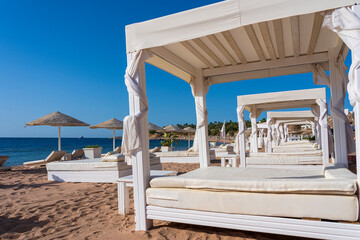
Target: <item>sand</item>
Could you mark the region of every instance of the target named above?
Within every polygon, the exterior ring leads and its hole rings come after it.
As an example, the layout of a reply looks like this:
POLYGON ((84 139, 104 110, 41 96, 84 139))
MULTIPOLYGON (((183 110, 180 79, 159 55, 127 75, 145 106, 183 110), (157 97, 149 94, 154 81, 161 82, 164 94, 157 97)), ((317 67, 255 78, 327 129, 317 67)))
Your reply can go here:
MULTIPOLYGON (((15 167, 9 172, 0 172, 0 239, 124 239, 128 240, 137 239, 210 239, 261 239, 265 240, 276 239, 301 239, 298 238, 217 228, 205 227, 159 221, 154 221, 154 227, 147 232, 135 231, 132 190, 130 194, 131 199, 130 214, 126 216, 122 216, 117 213, 117 184, 73 183, 60 183, 47 181, 45 168, 35 168, 15 167)), ((182 173, 198 168, 199 164, 164 164, 163 168, 167 170, 176 170, 182 173)))

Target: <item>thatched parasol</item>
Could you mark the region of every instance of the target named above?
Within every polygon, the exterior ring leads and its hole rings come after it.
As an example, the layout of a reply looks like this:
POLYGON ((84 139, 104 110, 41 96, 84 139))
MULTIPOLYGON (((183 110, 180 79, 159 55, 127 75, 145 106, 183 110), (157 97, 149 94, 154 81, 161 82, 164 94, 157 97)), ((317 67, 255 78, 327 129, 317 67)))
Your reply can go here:
POLYGON ((188 148, 190 148, 190 137, 191 133, 195 133, 196 131, 197 130, 193 128, 189 126, 189 127, 184 128, 183 131, 187 132, 188 134, 188 148))
POLYGON ((184 131, 184 130, 176 126, 172 125, 167 125, 169 126, 164 127, 162 131, 165 132, 178 132, 183 133, 184 131))
POLYGON ((116 147, 115 144, 115 130, 118 129, 123 129, 123 122, 115 118, 113 118, 111 119, 106 121, 98 124, 96 125, 90 126, 91 129, 103 128, 108 129, 112 129, 113 131, 113 149, 114 151, 116 147))
POLYGON ((51 113, 31 122, 24 124, 27 126, 42 126, 40 125, 49 126, 58 126, 58 130, 59 134, 58 139, 58 149, 60 152, 61 148, 61 126, 88 126, 90 125, 74 118, 57 111, 58 112, 51 113))
POLYGON ((149 122, 148 123, 148 130, 151 131, 162 131, 164 130, 160 127, 156 125, 149 122))

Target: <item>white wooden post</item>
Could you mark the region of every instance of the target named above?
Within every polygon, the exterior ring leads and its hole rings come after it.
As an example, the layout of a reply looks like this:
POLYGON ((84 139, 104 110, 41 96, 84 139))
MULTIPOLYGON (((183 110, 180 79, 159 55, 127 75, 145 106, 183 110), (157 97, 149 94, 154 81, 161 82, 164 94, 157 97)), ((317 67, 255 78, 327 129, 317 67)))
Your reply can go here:
POLYGON ((251 121, 251 126, 252 130, 251 137, 251 147, 250 145, 251 152, 258 152, 258 146, 257 129, 257 112, 256 108, 252 108, 251 111, 250 115, 251 121))
MULTIPOLYGON (((139 128, 140 138, 142 149, 136 153, 132 160, 133 186, 134 203, 135 217, 136 226, 135 227, 136 230, 141 230, 145 231, 149 229, 152 225, 152 221, 147 219, 146 212, 146 201, 145 190, 149 187, 150 173, 149 151, 149 147, 148 124, 147 115, 139 120, 139 128)), ((145 107, 143 103, 138 96, 136 96, 131 92, 129 92, 129 109, 130 115, 135 115, 145 109, 145 107)), ((146 94, 145 64, 146 63, 140 63, 138 69, 138 74, 135 79, 146 94)), ((134 53, 130 53, 127 56, 128 63, 129 65, 134 56, 134 53)))
POLYGON ((58 151, 61 151, 61 126, 58 126, 58 151))
POLYGON ((268 128, 267 139, 268 144, 267 148, 268 148, 267 152, 271 153, 272 152, 273 136, 273 126, 272 124, 273 122, 271 118, 268 118, 267 121, 268 128))
MULTIPOLYGON (((355 127, 355 136, 356 142, 355 140, 356 148, 356 160, 357 180, 358 186, 360 186, 360 140, 359 142, 360 136, 360 103, 356 101, 353 109, 354 113, 355 127)), ((358 93, 360 92, 360 78, 359 71, 357 68, 357 71, 356 78, 353 85, 355 87, 354 91, 358 93)), ((360 17, 360 7, 359 5, 355 5, 351 8, 357 16, 360 17)), ((352 54, 352 61, 356 61, 353 51, 352 54)), ((359 203, 360 205, 360 191, 358 191, 358 195, 359 203)), ((360 208, 359 210, 359 216, 360 214, 360 208)), ((359 217, 359 221, 360 223, 360 219, 359 217)))
POLYGON ((195 79, 193 79, 194 83, 192 86, 193 87, 195 102, 196 111, 197 125, 197 132, 198 136, 197 136, 199 152, 199 157, 200 167, 206 167, 210 166, 209 144, 208 143, 208 127, 206 101, 206 97, 207 91, 201 69, 197 70, 197 75, 195 79))
POLYGON ((329 163, 329 146, 328 142, 329 142, 327 117, 328 115, 326 100, 327 99, 318 99, 317 102, 319 106, 320 111, 319 121, 321 128, 321 140, 322 144, 323 160, 323 168, 325 168, 329 163))
MULTIPOLYGON (((333 112, 331 112, 332 117, 333 121, 334 139, 334 143, 335 155, 336 163, 341 164, 347 167, 348 166, 347 157, 346 133, 345 122, 340 119, 335 117, 333 112)), ((331 49, 329 52, 329 61, 330 79, 331 101, 335 103, 342 100, 343 83, 339 74, 338 67, 336 61, 337 57, 335 53, 335 49, 331 49)))
POLYGON ((239 167, 246 167, 246 150, 245 133, 246 127, 244 117, 244 106, 238 106, 237 111, 238 120, 239 132, 237 138, 238 150, 237 148, 238 153, 240 156, 240 162, 239 167))

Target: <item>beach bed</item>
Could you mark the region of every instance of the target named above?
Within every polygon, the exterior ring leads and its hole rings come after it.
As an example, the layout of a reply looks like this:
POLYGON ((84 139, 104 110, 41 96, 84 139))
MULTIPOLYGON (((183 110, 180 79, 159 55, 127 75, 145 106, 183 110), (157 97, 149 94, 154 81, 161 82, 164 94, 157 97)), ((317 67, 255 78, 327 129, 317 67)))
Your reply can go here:
MULTIPOLYGON (((204 211, 204 215, 208 213, 227 213, 233 216, 229 221, 236 219, 236 215, 248 215, 282 217, 324 219, 338 221, 357 221, 359 213, 359 205, 357 191, 356 175, 344 168, 330 167, 326 168, 324 173, 320 170, 277 169, 257 168, 228 168, 211 167, 207 168, 201 168, 179 176, 155 178, 150 181, 150 187, 146 192, 148 215, 150 219, 166 219, 167 213, 175 213, 177 209, 204 211), (151 210, 155 206, 165 210, 161 218, 157 218, 151 210)), ((178 217, 186 212, 179 212, 178 217)))
MULTIPOLYGON (((155 156, 160 158, 161 163, 199 163, 199 154, 198 152, 186 151, 170 151, 168 152, 154 152, 155 156)), ((216 159, 215 152, 215 150, 209 150, 210 154, 210 161, 216 159)))
MULTIPOLYGON (((115 162, 102 162, 100 157, 95 159, 89 159, 70 161, 53 162, 46 164, 46 167, 48 175, 48 180, 52 181, 63 182, 82 182, 105 183, 114 183, 118 179, 122 177, 127 176, 132 174, 132 166, 127 164, 125 161, 115 162)), ((152 157, 150 160, 150 166, 152 170, 161 170, 162 166, 160 162, 160 159, 156 157, 152 157)))

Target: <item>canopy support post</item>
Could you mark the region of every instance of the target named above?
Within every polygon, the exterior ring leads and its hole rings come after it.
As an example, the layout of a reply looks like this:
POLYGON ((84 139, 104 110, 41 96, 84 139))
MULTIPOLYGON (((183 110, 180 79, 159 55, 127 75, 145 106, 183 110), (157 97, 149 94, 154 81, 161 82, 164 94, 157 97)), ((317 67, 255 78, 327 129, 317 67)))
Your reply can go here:
POLYGON ((271 118, 268 118, 267 121, 268 128, 267 137, 268 146, 267 147, 267 151, 268 153, 272 153, 272 149, 273 141, 272 136, 273 138, 273 126, 272 124, 273 122, 271 118))
MULTIPOLYGON (((146 210, 146 201, 145 190, 149 187, 150 175, 149 148, 148 124, 147 115, 139 119, 139 132, 141 144, 141 148, 135 155, 132 159, 133 188, 134 196, 134 206, 135 214, 136 230, 140 230, 145 231, 149 229, 152 225, 152 220, 147 219, 146 210)), ((139 97, 134 95, 132 92, 129 92, 129 109, 130 115, 135 115, 139 113, 146 108, 146 107, 139 97)), ((143 90, 146 94, 145 64, 146 63, 139 63, 137 76, 135 76, 135 80, 143 90)), ((135 57, 135 53, 129 53, 127 57, 128 66, 133 61, 135 57)))
POLYGON ((250 115, 251 121, 251 127, 252 131, 251 136, 251 152, 258 152, 258 146, 257 129, 257 112, 256 108, 252 108, 251 111, 250 115))
POLYGON ((61 127, 59 124, 58 129, 58 151, 61 151, 61 127))
POLYGON ((193 79, 194 83, 191 85, 193 89, 193 93, 195 100, 196 113, 197 125, 196 132, 197 130, 197 136, 199 155, 200 168, 205 167, 209 167, 210 165, 209 145, 208 142, 208 121, 207 116, 206 99, 207 89, 205 85, 205 80, 202 74, 202 70, 197 68, 197 73, 196 78, 193 79))
POLYGON ((320 129, 321 135, 322 150, 323 156, 322 154, 323 162, 323 168, 325 168, 328 164, 329 166, 329 144, 328 125, 327 120, 328 112, 327 108, 326 99, 321 99, 317 100, 318 105, 320 114, 319 119, 319 123, 321 127, 321 131, 320 129))
POLYGON ((239 130, 236 141, 236 148, 237 154, 241 155, 240 156, 240 163, 239 167, 246 167, 246 150, 245 133, 246 127, 244 117, 244 106, 238 106, 237 111, 238 122, 239 130))
MULTIPOLYGON (((337 164, 342 164, 346 167, 348 167, 347 156, 346 133, 345 122, 343 121, 335 115, 334 111, 331 111, 331 115, 333 120, 334 140, 335 158, 337 164)), ((329 61, 330 79, 331 101, 331 105, 333 105, 342 102, 342 107, 344 106, 342 92, 344 87, 343 84, 344 84, 339 75, 338 67, 336 61, 337 55, 336 57, 335 49, 331 49, 329 52, 329 61)), ((340 109, 343 111, 345 109, 340 109)), ((325 142, 324 146, 327 143, 325 142)))

